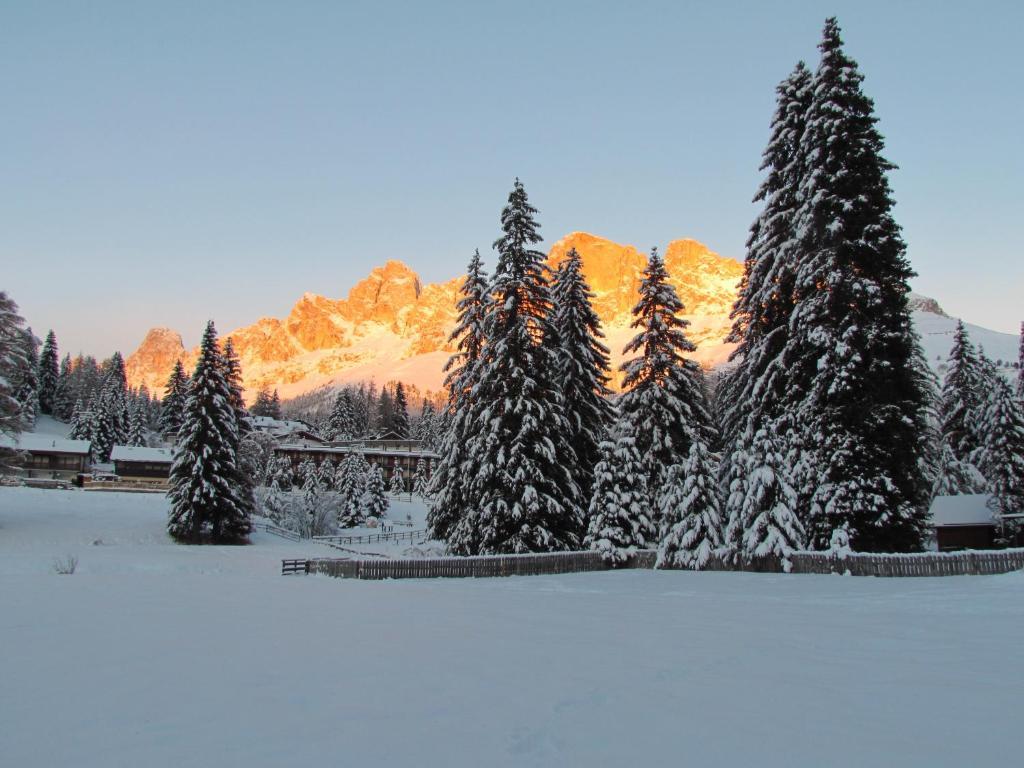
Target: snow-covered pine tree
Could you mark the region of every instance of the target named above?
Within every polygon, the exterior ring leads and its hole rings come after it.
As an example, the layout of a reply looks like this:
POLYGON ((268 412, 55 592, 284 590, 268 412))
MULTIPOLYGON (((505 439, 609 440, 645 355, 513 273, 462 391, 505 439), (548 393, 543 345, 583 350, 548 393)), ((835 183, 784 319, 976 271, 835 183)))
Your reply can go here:
POLYGON ((272 455, 268 461, 267 471, 268 481, 267 492, 264 497, 263 506, 263 515, 280 524, 288 517, 293 483, 293 475, 291 462, 286 457, 272 455))
POLYGON ((72 416, 74 404, 71 379, 71 358, 67 353, 61 361, 58 376, 54 397, 53 415, 58 420, 65 423, 69 422, 72 416))
POLYGON ((386 517, 389 506, 383 471, 379 465, 373 465, 366 474, 366 480, 360 501, 363 512, 366 517, 374 517, 378 519, 386 517))
POLYGON ((317 465, 311 456, 307 455, 299 464, 297 471, 297 476, 300 484, 304 487, 308 478, 317 474, 317 465))
POLYGON ((236 417, 240 439, 252 429, 248 419, 249 414, 244 401, 244 392, 241 363, 233 344, 233 340, 229 337, 223 345, 222 357, 224 377, 231 393, 231 405, 236 417))
POLYGON ((270 405, 270 393, 266 385, 261 385, 258 390, 253 404, 249 410, 252 416, 257 417, 264 417, 268 416, 268 412, 270 405))
POLYGON ((499 257, 491 287, 491 305, 485 321, 486 341, 479 360, 477 381, 470 397, 471 418, 480 430, 473 436, 461 469, 470 481, 464 501, 473 519, 463 518, 449 542, 450 549, 461 554, 489 554, 570 550, 579 548, 585 532, 584 511, 580 506, 581 492, 568 468, 576 462, 557 378, 557 359, 544 339, 551 334, 550 299, 543 253, 531 247, 541 240, 535 213, 518 178, 501 216, 503 234, 493 243, 499 257))
POLYGON ((703 441, 695 438, 691 443, 685 463, 672 465, 666 477, 666 488, 660 499, 659 515, 664 533, 659 544, 657 562, 658 567, 682 567, 697 570, 704 568, 722 546, 723 524, 717 482, 717 468, 703 441))
POLYGON ((404 475, 400 464, 396 462, 390 480, 390 493, 395 496, 400 496, 405 493, 405 484, 404 475))
POLYGON ((340 527, 352 527, 361 523, 365 516, 361 506, 362 494, 366 483, 365 473, 361 456, 355 453, 351 453, 340 463, 336 471, 335 485, 339 498, 339 507, 338 518, 340 527))
POLYGON ((594 469, 594 481, 590 495, 588 532, 585 541, 585 547, 600 553, 604 560, 614 565, 622 565, 639 549, 653 546, 657 539, 656 528, 650 514, 652 503, 647 491, 647 481, 645 465, 636 447, 635 439, 621 430, 613 428, 610 437, 599 444, 599 459, 594 469))
POLYGON ((428 497, 430 492, 430 485, 426 460, 422 456, 417 460, 413 480, 413 492, 417 495, 424 499, 428 497))
POLYGON ((0 434, 15 437, 28 427, 24 420, 23 407, 17 396, 19 373, 29 365, 24 342, 24 319, 20 316, 17 304, 4 291, 0 291, 0 434))
POLYGON ((990 504, 997 518, 1003 522, 1003 538, 1012 541, 1021 525, 1021 519, 1006 516, 1024 514, 1024 413, 1010 386, 1001 376, 994 381, 994 389, 984 422, 987 438, 984 450, 985 460, 981 468, 989 482, 991 497, 990 504))
POLYGON ((958 460, 949 443, 943 436, 939 438, 939 451, 937 471, 932 490, 932 497, 984 493, 987 489, 987 482, 982 474, 971 462, 958 460))
POLYGON ((354 440, 356 429, 351 395, 348 389, 342 389, 336 395, 328 421, 330 435, 329 440, 354 440))
POLYGON ((39 341, 30 328, 26 328, 18 334, 22 350, 22 356, 23 364, 14 370, 14 395, 19 404, 21 415, 21 420, 26 429, 33 429, 39 410, 39 363, 38 359, 39 341))
POLYGON ((445 430, 440 434, 439 461, 431 479, 430 504, 427 515, 428 535, 435 540, 448 541, 452 530, 468 509, 466 502, 470 477, 463 469, 468 457, 468 448, 480 426, 471 416, 472 391, 478 373, 477 366, 486 339, 484 326, 489 298, 488 281, 477 249, 468 265, 466 277, 461 286, 461 297, 457 303, 458 320, 447 342, 456 344, 456 351, 445 364, 446 379, 444 383, 448 393, 445 415, 445 430))
POLYGON ((129 400, 129 417, 128 432, 126 444, 130 446, 146 446, 146 428, 145 417, 142 403, 134 397, 129 400))
POLYGON ((184 419, 184 412, 189 386, 189 378, 181 361, 177 360, 171 373, 165 388, 165 395, 163 400, 159 426, 162 433, 174 436, 177 435, 184 419))
POLYGON ((393 405, 393 412, 391 424, 391 429, 399 439, 408 439, 410 430, 407 399, 404 386, 401 381, 396 384, 393 405))
POLYGON ((40 354, 38 372, 39 391, 38 395, 40 412, 47 415, 53 415, 55 411, 56 396, 60 372, 56 336, 51 328, 47 334, 40 354))
MULTIPOLYGON (((731 445, 743 433, 751 439, 765 419, 773 418, 778 409, 780 379, 773 367, 787 341, 789 316, 792 310, 796 262, 794 224, 799 205, 798 193, 805 171, 800 152, 812 90, 812 76, 803 62, 799 62, 792 73, 776 87, 777 103, 771 125, 769 142, 762 156, 761 170, 767 173, 753 200, 764 205, 751 227, 747 242, 747 253, 737 299, 731 313, 733 324, 728 340, 738 343, 730 358, 738 363, 729 381, 729 397, 725 399, 722 421, 727 445, 731 445)), ((733 450, 750 450, 749 441, 733 450)))
POLYGON ((432 402, 424 397, 420 415, 413 432, 413 438, 422 441, 425 447, 432 450, 436 447, 436 410, 432 402))
POLYGON ((584 507, 588 507, 594 468, 598 460, 598 445, 607 435, 613 416, 608 383, 610 379, 609 349, 600 341, 604 336, 599 319, 591 304, 594 295, 584 278, 582 259, 576 249, 570 249, 556 270, 552 283, 553 323, 559 346, 557 350, 559 377, 569 428, 569 440, 577 455, 577 462, 570 468, 584 496, 584 507))
POLYGON ((702 370, 695 362, 683 358, 683 354, 697 349, 684 333, 689 322, 680 317, 684 307, 668 278, 663 259, 654 247, 644 272, 640 290, 640 300, 634 308, 632 326, 640 331, 624 348, 624 354, 640 353, 622 364, 624 392, 617 403, 623 430, 634 438, 644 463, 648 489, 655 510, 659 510, 661 496, 668 492, 666 476, 670 467, 684 461, 695 438, 709 444, 714 436, 706 401, 702 370))
POLYGON ((974 425, 984 410, 984 393, 982 389, 981 361, 971 341, 962 321, 957 321, 942 387, 939 410, 942 421, 942 433, 958 461, 969 461, 971 456, 981 445, 981 438, 974 425))
POLYGON ((797 515, 797 495, 784 474, 785 463, 779 447, 778 426, 768 423, 757 432, 751 445, 746 488, 737 529, 742 531, 740 556, 745 560, 766 555, 779 556, 788 572, 789 554, 805 547, 805 533, 797 515))
POLYGON ((87 440, 91 439, 88 429, 88 423, 86 415, 86 411, 81 399, 77 399, 73 408, 70 424, 69 439, 76 440, 87 440))
POLYGON ((106 377, 98 399, 90 409, 94 414, 93 431, 91 436, 93 457, 99 462, 108 462, 114 444, 125 444, 120 433, 128 431, 122 427, 122 404, 117 385, 116 378, 106 377))
POLYGON ((239 486, 237 459, 238 440, 237 421, 231 405, 231 391, 223 375, 223 366, 214 325, 211 320, 206 326, 195 371, 190 383, 179 439, 179 446, 170 474, 168 533, 178 541, 196 543, 207 540, 217 543, 244 542, 251 531, 251 496, 247 499, 239 486))
POLYGON ((1017 366, 1018 369, 1016 387, 1016 397, 1024 403, 1024 321, 1021 324, 1019 347, 1019 354, 1017 366))
POLYGON ((328 458, 324 457, 317 467, 316 475, 319 486, 323 492, 330 492, 334 487, 334 481, 335 467, 332 461, 328 458))
POLYGON ((846 527, 855 549, 871 551, 913 551, 922 548, 927 526, 929 487, 921 469, 926 401, 913 368, 915 342, 907 300, 911 271, 899 229, 891 215, 893 203, 886 173, 894 166, 882 157, 883 139, 877 130, 872 101, 863 94, 857 64, 844 53, 836 19, 827 19, 801 149, 805 164, 797 223, 799 261, 789 339, 782 356, 789 417, 804 430, 817 477, 805 524, 814 547, 827 548, 835 528, 846 527))

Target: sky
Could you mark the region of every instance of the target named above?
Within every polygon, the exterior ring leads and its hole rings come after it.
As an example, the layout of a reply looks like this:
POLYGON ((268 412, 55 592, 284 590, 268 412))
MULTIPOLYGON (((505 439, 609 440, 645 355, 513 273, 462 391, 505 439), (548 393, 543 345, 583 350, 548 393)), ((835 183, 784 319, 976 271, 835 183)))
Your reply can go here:
POLYGON ((386 259, 401 259, 431 283, 460 275, 475 247, 491 262, 501 209, 516 176, 526 185, 548 246, 571 231, 584 230, 645 250, 693 236, 721 254, 742 259, 777 83, 803 58, 814 69, 824 17, 838 15, 847 51, 860 64, 895 171, 891 180, 918 292, 934 297, 952 314, 995 330, 1016 333, 1023 318, 1024 269, 1018 227, 1024 214, 1020 32, 1024 3, 842 2, 428 2, 64 2, 0 3, 0 178, 0 282, 40 337, 53 327, 62 351, 105 355, 133 350, 151 326, 171 326, 193 345, 209 317, 225 332, 265 316, 283 316, 307 290, 337 299, 386 259))

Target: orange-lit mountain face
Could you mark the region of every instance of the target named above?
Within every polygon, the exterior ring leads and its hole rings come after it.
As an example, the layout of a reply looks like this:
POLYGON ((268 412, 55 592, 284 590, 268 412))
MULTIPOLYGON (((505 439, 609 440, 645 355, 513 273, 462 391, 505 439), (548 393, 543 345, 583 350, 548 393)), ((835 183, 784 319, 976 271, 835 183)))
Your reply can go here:
MULTIPOLYGON (((324 385, 375 379, 380 383, 396 379, 416 385, 423 391, 439 391, 443 380, 443 366, 453 350, 446 341, 455 323, 460 277, 445 283, 423 285, 416 273, 399 261, 388 261, 351 289, 346 299, 333 300, 313 293, 304 294, 285 319, 265 318, 229 334, 241 359, 246 390, 251 397, 262 384, 278 388, 284 398, 324 385)), ((691 321, 690 336, 699 345, 695 358, 711 366, 725 359, 732 346, 722 343, 729 327, 728 317, 743 268, 739 262, 717 255, 698 242, 684 239, 671 242, 665 252, 665 263, 691 321)), ((647 256, 635 248, 578 231, 553 244, 548 263, 554 267, 572 247, 582 255, 585 275, 595 294, 594 306, 602 321, 615 365, 621 361, 621 349, 634 332, 629 326, 647 256)), ((194 364, 197 350, 185 351, 179 334, 167 328, 153 328, 125 364, 130 385, 145 384, 160 397, 175 361, 181 359, 189 371, 194 364)))

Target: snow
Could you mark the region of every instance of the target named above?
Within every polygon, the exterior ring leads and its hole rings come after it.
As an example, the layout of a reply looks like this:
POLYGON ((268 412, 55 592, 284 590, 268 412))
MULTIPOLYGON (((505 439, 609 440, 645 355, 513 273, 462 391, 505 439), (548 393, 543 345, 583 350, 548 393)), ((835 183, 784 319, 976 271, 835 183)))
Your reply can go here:
POLYGON ((112 448, 111 461, 170 463, 174 458, 173 451, 169 448, 155 448, 149 447, 116 445, 112 448))
POLYGON ((965 494, 952 496, 937 496, 933 501, 930 511, 936 526, 981 525, 993 525, 993 512, 987 505, 991 496, 987 494, 965 494))
POLYGON ((33 452, 57 452, 69 454, 85 454, 89 452, 90 440, 70 440, 49 434, 33 433, 21 433, 15 440, 5 435, 0 435, 0 447, 33 452))
POLYGON ((279 766, 284 764, 502 766, 633 765, 752 765, 905 766, 1010 765, 1018 763, 1019 687, 1024 671, 1019 639, 1024 620, 1024 576, 885 579, 770 574, 628 571, 498 579, 369 582, 279 575, 281 557, 308 555, 323 548, 257 534, 249 547, 190 547, 173 544, 162 531, 167 500, 159 496, 0 488, 0 676, 0 754, 9 765, 279 766), (50 561, 71 552, 81 559, 74 576, 53 574, 50 561))

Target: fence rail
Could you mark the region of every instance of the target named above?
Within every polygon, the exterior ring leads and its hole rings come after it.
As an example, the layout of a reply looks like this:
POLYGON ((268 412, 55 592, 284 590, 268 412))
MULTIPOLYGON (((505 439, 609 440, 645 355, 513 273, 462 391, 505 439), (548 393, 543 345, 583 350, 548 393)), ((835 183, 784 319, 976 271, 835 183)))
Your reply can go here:
MULTIPOLYGON (((367 560, 318 558, 301 561, 283 561, 283 572, 286 563, 303 563, 302 568, 288 572, 316 573, 343 578, 370 579, 489 577, 524 575, 541 575, 610 570, 611 566, 596 552, 582 552, 447 558, 367 560)), ((817 552, 796 552, 789 557, 789 573, 806 574, 848 573, 855 576, 912 577, 1000 574, 1024 568, 1024 548, 1013 550, 923 554, 853 554, 843 557, 817 552)), ((705 570, 782 573, 786 570, 781 557, 765 556, 737 563, 715 558, 705 566, 705 570)), ((655 567, 656 553, 653 549, 636 552, 621 568, 650 569, 655 567)))
POLYGON ((357 544, 370 544, 390 541, 415 540, 423 540, 426 535, 425 529, 408 531, 352 536, 354 535, 334 535, 314 536, 312 540, 327 543, 346 544, 350 545, 357 544))
POLYGON ((302 537, 298 534, 290 530, 283 528, 272 523, 258 522, 253 522, 253 529, 262 531, 296 542, 301 541, 302 537))

